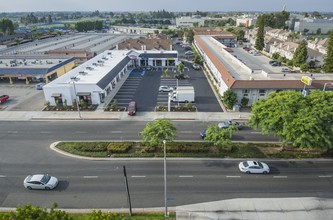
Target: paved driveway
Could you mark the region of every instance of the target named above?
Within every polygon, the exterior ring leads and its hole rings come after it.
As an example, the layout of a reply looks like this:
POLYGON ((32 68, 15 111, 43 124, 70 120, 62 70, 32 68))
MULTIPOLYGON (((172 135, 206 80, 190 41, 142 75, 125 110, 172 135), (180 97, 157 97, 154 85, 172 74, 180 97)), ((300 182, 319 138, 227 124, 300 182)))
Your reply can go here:
POLYGON ((4 94, 9 95, 10 99, 6 102, 1 104, 0 105, 1 110, 6 111, 40 111, 44 108, 45 100, 44 95, 42 90, 36 90, 34 84, 27 85, 23 83, 20 83, 22 82, 11 85, 3 83, 0 84, 0 94, 2 95, 4 94))

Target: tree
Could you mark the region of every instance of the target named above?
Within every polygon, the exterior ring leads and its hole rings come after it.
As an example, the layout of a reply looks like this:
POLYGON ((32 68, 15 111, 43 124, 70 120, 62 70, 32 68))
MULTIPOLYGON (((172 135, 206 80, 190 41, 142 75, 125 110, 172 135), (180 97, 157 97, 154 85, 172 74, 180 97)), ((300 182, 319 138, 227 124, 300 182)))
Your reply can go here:
POLYGON ((143 142, 148 144, 151 145, 157 145, 162 144, 163 140, 172 141, 173 141, 175 137, 176 129, 172 123, 172 121, 159 119, 152 123, 151 122, 147 122, 146 126, 143 131, 140 132, 140 134, 143 138, 143 142))
POLYGON ((306 64, 308 56, 307 47, 307 45, 305 41, 302 41, 298 46, 295 52, 294 51, 293 60, 293 65, 297 67, 299 67, 303 64, 306 64))
POLYGON ((324 63, 323 70, 326 72, 333 72, 333 31, 330 31, 329 38, 328 37, 327 53, 324 59, 324 63))
POLYGON ((12 21, 10 19, 6 18, 1 18, 0 21, 0 31, 5 35, 10 35, 14 33, 14 25, 12 21))
POLYGON ((225 105, 227 108, 228 109, 232 109, 233 107, 237 102, 237 94, 231 90, 229 89, 225 91, 222 97, 222 100, 225 105))
POLYGON ((255 44, 255 48, 260 51, 262 51, 265 45, 264 42, 264 20, 258 18, 258 24, 257 22, 258 28, 256 38, 255 44))
POLYGON ((303 97, 301 93, 296 91, 284 91, 276 93, 271 93, 267 99, 260 99, 252 105, 252 115, 248 123, 248 125, 254 128, 260 128, 263 134, 273 133, 281 138, 282 146, 289 144, 295 147, 301 147, 325 149, 327 150, 333 148, 333 119, 333 93, 319 90, 315 90, 305 97, 303 97))
POLYGON ((216 125, 210 125, 212 126, 208 126, 205 139, 206 140, 213 142, 215 146, 219 147, 223 147, 223 145, 226 145, 231 143, 231 138, 233 133, 235 133, 237 129, 236 126, 233 125, 225 129, 222 129, 220 128, 216 125))
POLYGON ((167 77, 169 76, 170 72, 168 69, 165 69, 164 72, 164 76, 167 77))
POLYGON ((42 209, 39 206, 35 207, 30 204, 28 204, 23 207, 18 207, 15 212, 11 212, 9 216, 3 216, 2 220, 20 220, 33 219, 40 220, 44 219, 51 220, 69 220, 74 219, 65 212, 60 210, 54 210, 58 207, 56 203, 54 203, 49 211, 46 208, 42 209))
POLYGON ((180 73, 178 74, 182 74, 184 71, 184 64, 183 63, 179 63, 177 66, 177 71, 180 73))

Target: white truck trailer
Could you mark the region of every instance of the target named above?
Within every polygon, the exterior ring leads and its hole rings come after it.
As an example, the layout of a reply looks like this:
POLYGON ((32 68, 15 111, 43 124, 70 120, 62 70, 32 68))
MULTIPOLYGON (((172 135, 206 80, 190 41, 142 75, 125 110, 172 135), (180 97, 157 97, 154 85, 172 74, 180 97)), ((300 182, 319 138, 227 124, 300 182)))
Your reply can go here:
POLYGON ((195 100, 195 94, 193 86, 178 86, 177 89, 169 93, 169 97, 171 102, 194 102, 195 100))

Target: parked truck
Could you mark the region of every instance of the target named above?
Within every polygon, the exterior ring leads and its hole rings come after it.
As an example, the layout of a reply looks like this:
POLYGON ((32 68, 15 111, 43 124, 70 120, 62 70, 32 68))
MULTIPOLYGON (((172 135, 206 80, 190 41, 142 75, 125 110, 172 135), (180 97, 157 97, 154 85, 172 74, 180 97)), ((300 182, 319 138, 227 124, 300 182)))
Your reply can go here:
POLYGON ((169 95, 171 102, 194 102, 195 100, 195 94, 193 86, 178 86, 176 90, 170 92, 169 95))

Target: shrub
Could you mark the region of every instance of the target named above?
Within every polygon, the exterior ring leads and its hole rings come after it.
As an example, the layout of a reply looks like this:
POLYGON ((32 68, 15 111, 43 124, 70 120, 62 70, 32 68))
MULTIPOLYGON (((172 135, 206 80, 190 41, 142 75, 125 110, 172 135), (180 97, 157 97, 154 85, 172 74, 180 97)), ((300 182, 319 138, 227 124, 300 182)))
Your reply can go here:
POLYGON ((116 142, 112 143, 109 143, 107 147, 107 150, 111 153, 125 153, 129 151, 132 147, 135 144, 132 142, 116 142))
POLYGON ((207 142, 202 143, 198 142, 187 143, 183 142, 173 142, 171 143, 170 143, 166 146, 168 154, 169 153, 208 153, 210 150, 210 146, 211 148, 212 144, 207 142))
POLYGON ((81 143, 73 143, 73 148, 75 148, 77 150, 85 152, 97 152, 106 151, 107 149, 107 143, 105 142, 83 142, 81 143))

